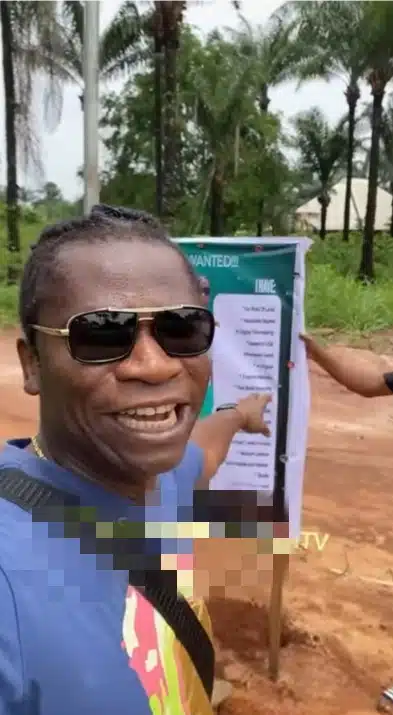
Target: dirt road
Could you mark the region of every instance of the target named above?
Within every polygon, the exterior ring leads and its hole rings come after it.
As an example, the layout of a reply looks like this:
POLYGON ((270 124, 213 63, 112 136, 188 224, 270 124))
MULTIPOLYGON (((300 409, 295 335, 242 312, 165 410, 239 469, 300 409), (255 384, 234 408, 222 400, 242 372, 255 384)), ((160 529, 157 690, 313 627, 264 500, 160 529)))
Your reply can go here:
MULTIPOLYGON (((235 685, 235 694, 221 710, 224 715, 372 715, 381 686, 393 682, 393 532, 392 515, 393 465, 393 398, 366 400, 349 394, 312 366, 312 391, 313 399, 304 501, 304 529, 320 532, 322 545, 325 533, 329 535, 325 548, 319 552, 315 542, 292 557, 285 599, 286 617, 282 654, 282 674, 279 684, 270 684, 266 672, 266 605, 270 582, 271 557, 257 555, 257 545, 251 540, 202 543, 198 544, 198 578, 210 589, 210 606, 219 647, 220 668, 235 685), (331 570, 347 571, 338 576, 331 570)), ((14 355, 14 332, 3 334, 0 343, 0 442, 10 436, 30 436, 35 430, 37 407, 34 400, 23 396, 19 372, 14 355)), ((381 359, 371 353, 365 353, 371 361, 381 359)))

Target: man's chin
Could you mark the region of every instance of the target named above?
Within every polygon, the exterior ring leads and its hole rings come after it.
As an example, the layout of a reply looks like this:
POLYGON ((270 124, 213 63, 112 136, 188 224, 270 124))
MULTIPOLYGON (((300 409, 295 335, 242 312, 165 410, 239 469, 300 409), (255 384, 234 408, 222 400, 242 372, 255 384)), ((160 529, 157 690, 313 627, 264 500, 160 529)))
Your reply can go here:
POLYGON ((129 475, 134 474, 138 481, 142 482, 146 485, 146 489, 149 490, 155 486, 156 476, 169 472, 177 467, 183 459, 187 443, 183 443, 182 445, 178 445, 174 448, 163 450, 157 450, 153 453, 145 454, 138 460, 134 452, 127 461, 127 470, 129 475))

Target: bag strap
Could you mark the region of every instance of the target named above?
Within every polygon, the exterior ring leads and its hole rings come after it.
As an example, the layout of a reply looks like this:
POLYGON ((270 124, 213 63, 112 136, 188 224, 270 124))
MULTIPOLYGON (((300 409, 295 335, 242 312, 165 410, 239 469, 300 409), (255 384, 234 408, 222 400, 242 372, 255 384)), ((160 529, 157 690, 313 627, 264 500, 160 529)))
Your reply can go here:
MULTIPOLYGON (((157 570, 145 569, 142 588, 139 572, 133 583, 133 572, 129 571, 129 583, 143 594, 155 609, 160 613, 188 654, 200 679, 209 700, 211 700, 213 690, 215 658, 213 645, 208 635, 187 600, 177 593, 176 587, 169 587, 167 580, 168 573, 157 570)), ((79 505, 79 500, 76 496, 56 488, 28 475, 21 470, 12 467, 0 468, 0 497, 15 504, 26 511, 31 511, 38 508, 46 508, 74 506, 79 505)))

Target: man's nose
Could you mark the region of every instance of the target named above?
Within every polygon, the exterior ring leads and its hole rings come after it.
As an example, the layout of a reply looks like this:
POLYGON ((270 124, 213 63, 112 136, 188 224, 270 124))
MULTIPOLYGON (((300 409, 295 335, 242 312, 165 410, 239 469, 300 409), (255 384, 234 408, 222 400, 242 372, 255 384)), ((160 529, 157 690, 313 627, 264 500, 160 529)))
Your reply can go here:
POLYGON ((177 376, 182 370, 182 361, 178 358, 168 356, 155 339, 151 332, 151 326, 150 321, 140 321, 138 328, 138 333, 136 341, 129 357, 118 363, 116 373, 118 380, 137 380, 148 383, 154 383, 158 384, 169 380, 177 376))

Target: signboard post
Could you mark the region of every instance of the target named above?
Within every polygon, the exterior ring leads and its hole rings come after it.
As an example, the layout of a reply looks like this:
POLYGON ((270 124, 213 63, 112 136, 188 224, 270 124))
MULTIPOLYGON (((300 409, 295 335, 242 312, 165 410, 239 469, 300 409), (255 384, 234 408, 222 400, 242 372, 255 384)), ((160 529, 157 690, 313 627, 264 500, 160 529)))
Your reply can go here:
POLYGON ((311 244, 310 239, 294 237, 258 238, 182 238, 176 240, 200 276, 218 325, 211 353, 212 376, 201 415, 208 416, 221 404, 235 402, 253 392, 270 393, 273 398, 265 414, 272 436, 238 434, 233 441, 225 461, 212 481, 209 489, 223 491, 251 491, 257 494, 258 504, 270 505, 266 522, 256 524, 257 539, 268 539, 273 553, 273 575, 269 625, 270 637, 269 670, 272 678, 277 678, 281 628, 282 592, 292 544, 300 536, 304 468, 306 454, 309 401, 308 369, 304 345, 298 336, 304 329, 305 255, 311 244))

